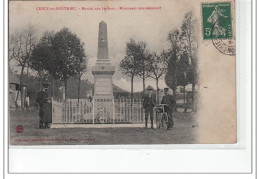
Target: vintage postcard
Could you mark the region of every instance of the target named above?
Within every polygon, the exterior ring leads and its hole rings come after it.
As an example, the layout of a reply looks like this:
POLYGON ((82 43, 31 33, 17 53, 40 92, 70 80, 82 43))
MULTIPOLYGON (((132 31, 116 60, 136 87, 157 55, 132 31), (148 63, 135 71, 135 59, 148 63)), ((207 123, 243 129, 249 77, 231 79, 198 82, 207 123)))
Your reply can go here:
POLYGON ((9 97, 9 144, 14 146, 47 145, 115 145, 164 144, 233 144, 237 142, 236 95, 236 33, 235 0, 152 0, 148 1, 140 0, 138 1, 9 1, 9 28, 8 69, 9 97))

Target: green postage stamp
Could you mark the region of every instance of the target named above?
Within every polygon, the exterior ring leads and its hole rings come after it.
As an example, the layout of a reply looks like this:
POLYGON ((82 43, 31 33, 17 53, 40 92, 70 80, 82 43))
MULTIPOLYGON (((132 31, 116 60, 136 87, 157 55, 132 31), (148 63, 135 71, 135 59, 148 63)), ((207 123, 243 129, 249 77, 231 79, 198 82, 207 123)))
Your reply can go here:
POLYGON ((217 3, 202 3, 202 8, 203 38, 204 40, 215 39, 231 39, 232 37, 232 29, 231 2, 221 2, 217 3))

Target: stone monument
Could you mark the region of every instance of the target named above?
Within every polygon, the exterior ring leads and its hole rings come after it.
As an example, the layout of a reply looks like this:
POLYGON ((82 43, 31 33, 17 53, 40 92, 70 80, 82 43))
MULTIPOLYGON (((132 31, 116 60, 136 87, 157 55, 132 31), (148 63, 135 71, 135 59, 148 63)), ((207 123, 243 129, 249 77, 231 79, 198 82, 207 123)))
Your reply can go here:
POLYGON ((94 102, 94 111, 95 119, 97 119, 101 121, 106 121, 113 118, 113 102, 114 98, 113 93, 113 86, 112 77, 115 71, 115 67, 111 65, 111 62, 109 58, 108 49, 107 27, 107 24, 103 21, 99 23, 98 45, 98 49, 97 60, 96 64, 92 69, 92 73, 94 76, 94 94, 93 98, 94 102))

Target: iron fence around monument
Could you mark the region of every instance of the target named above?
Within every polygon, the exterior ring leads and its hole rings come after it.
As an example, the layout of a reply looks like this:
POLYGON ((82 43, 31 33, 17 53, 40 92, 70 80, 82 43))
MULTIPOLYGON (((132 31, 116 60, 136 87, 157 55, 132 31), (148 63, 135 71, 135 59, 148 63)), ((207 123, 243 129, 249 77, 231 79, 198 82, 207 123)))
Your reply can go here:
POLYGON ((144 111, 142 107, 142 99, 132 99, 134 100, 126 99, 121 99, 115 100, 111 103, 112 107, 112 114, 107 115, 107 110, 105 106, 101 109, 99 111, 95 111, 95 100, 91 101, 87 99, 80 99, 79 101, 76 99, 69 99, 64 102, 58 102, 52 99, 52 112, 53 124, 75 124, 79 123, 86 124, 98 124, 102 123, 115 124, 130 123, 128 124, 135 123, 144 123, 144 111))
POLYGON ((114 104, 115 112, 115 123, 140 123, 144 122, 144 111, 142 105, 142 100, 140 99, 132 99, 134 100, 128 99, 117 99, 119 100, 115 100, 114 104))

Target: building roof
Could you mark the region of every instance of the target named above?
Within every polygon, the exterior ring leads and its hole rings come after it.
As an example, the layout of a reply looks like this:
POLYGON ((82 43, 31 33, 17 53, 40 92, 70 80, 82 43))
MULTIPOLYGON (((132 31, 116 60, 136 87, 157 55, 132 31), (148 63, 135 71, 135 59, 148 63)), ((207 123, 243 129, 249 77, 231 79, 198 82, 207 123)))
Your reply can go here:
POLYGON ((147 90, 152 89, 154 92, 154 88, 151 86, 149 84, 145 90, 147 90))
MULTIPOLYGON (((113 84, 113 93, 130 93, 128 91, 124 90, 121 88, 113 84)), ((91 82, 87 82, 87 92, 91 91, 92 89, 93 91, 94 85, 95 84, 91 82)))
POLYGON ((116 93, 130 93, 127 91, 122 89, 115 85, 113 85, 113 92, 116 93))

